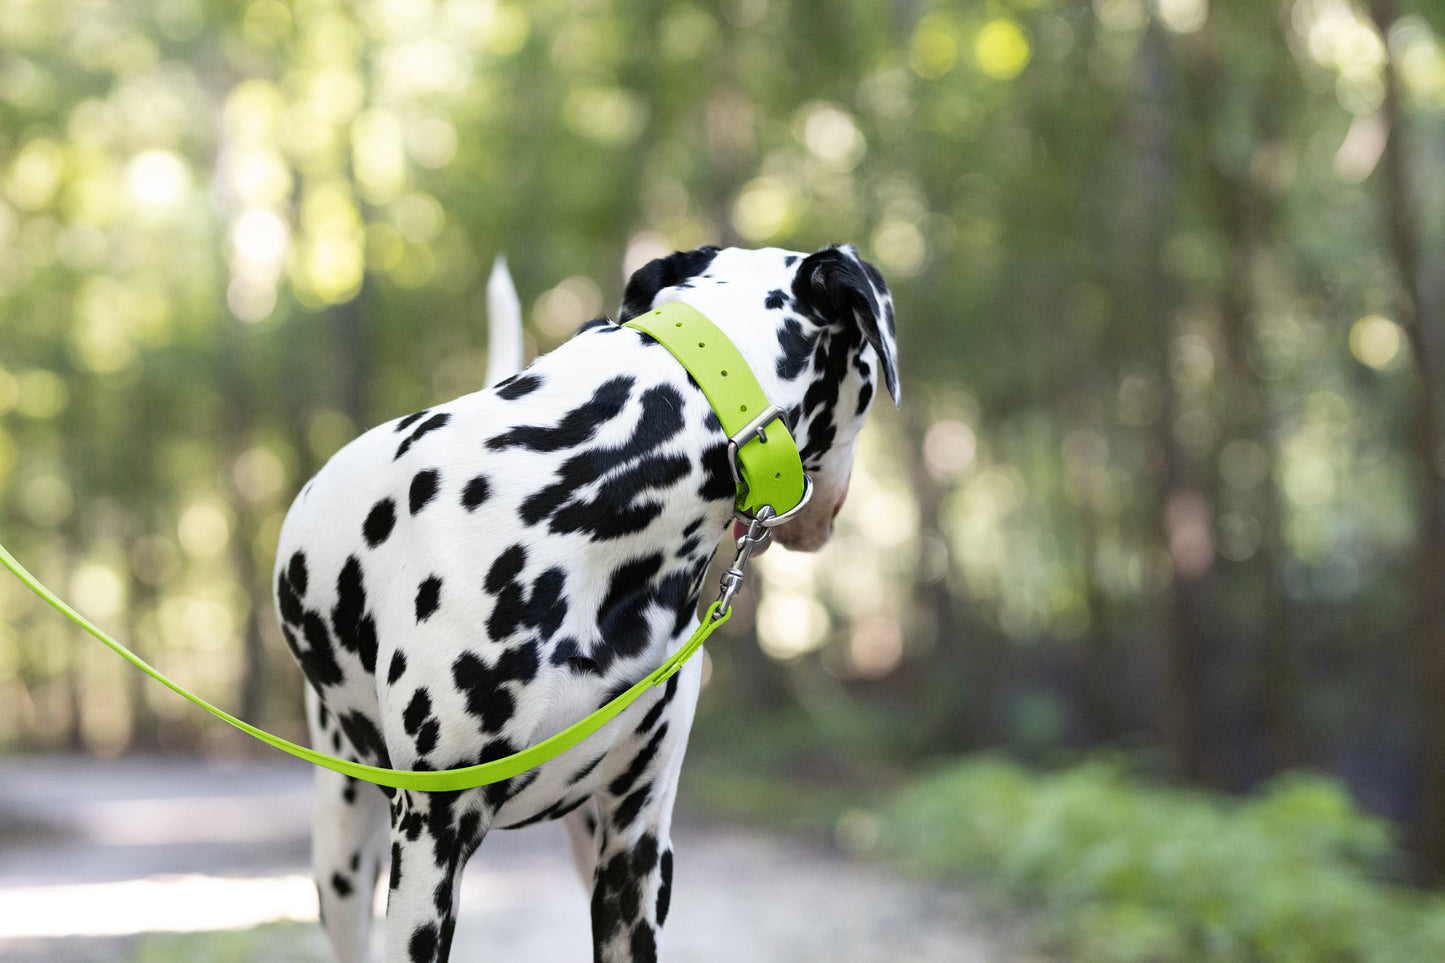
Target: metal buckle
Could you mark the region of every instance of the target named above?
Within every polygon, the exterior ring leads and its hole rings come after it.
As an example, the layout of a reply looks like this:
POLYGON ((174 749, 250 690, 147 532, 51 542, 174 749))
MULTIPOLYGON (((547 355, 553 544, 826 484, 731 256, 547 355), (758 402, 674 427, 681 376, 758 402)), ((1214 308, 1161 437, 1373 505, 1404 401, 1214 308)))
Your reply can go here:
MULTIPOLYGON (((792 428, 785 409, 775 404, 770 404, 767 408, 728 440, 727 451, 729 468, 735 485, 742 485, 742 479, 738 462, 738 453, 742 447, 755 439, 767 443, 766 427, 774 421, 781 419, 791 433, 792 428)), ((807 505, 813 495, 813 485, 810 477, 804 472, 804 491, 797 505, 780 514, 771 506, 762 506, 755 517, 739 510, 735 512, 736 517, 749 524, 760 523, 766 528, 771 528, 791 520, 807 505), (770 514, 764 515, 763 508, 770 514)))
POLYGON ((766 444, 767 439, 765 428, 775 420, 781 419, 791 433, 792 427, 788 421, 786 410, 775 404, 770 404, 764 411, 745 426, 737 433, 729 438, 727 451, 729 466, 735 485, 743 483, 737 460, 739 449, 756 438, 766 444))

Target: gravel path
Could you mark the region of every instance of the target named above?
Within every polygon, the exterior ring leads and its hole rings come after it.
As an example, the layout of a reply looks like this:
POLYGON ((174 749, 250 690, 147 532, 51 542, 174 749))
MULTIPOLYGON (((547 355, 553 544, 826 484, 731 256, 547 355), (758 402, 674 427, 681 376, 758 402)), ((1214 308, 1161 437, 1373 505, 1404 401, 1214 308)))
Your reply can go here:
MULTIPOLYGON (((46 758, 0 761, 0 958, 17 963, 191 959, 301 961, 329 960, 315 917, 315 897, 307 871, 310 770, 303 763, 217 764, 170 760, 96 760, 46 758)), ((961 893, 903 881, 881 867, 847 859, 815 843, 736 828, 683 824, 673 829, 678 868, 664 954, 669 963, 717 961, 864 963, 968 963, 1032 959, 999 930, 985 932, 980 914, 961 893)), ((587 898, 571 866, 559 826, 492 834, 467 869, 452 960, 590 960, 587 898)))

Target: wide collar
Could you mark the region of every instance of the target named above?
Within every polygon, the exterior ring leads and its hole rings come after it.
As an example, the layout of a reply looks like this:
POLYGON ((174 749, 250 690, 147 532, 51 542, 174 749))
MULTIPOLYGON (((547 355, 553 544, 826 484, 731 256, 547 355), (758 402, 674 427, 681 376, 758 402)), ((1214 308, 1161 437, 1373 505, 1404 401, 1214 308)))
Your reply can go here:
POLYGON ((770 401, 735 345, 711 320, 691 306, 672 301, 625 323, 651 336, 670 351, 702 389, 729 438, 728 447, 729 466, 738 490, 735 509, 746 518, 754 519, 765 506, 773 511, 762 514, 768 527, 785 521, 802 509, 812 495, 812 484, 803 468, 800 454, 790 431, 785 411, 770 401))

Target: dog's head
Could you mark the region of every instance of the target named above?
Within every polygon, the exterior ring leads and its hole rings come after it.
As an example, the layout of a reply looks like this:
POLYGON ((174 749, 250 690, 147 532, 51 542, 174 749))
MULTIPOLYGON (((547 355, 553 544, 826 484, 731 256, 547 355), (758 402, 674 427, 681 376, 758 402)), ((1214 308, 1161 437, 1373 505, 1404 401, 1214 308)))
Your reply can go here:
POLYGON ((786 409, 804 466, 814 483, 814 495, 808 506, 795 518, 774 530, 779 542, 790 549, 810 551, 820 548, 831 535, 833 521, 846 497, 857 437, 881 379, 896 405, 899 395, 894 312, 891 296, 879 272, 848 245, 827 247, 811 255, 777 249, 752 250, 706 247, 657 259, 635 272, 626 286, 621 312, 623 322, 666 302, 683 301, 709 317, 744 352, 768 398, 786 409))

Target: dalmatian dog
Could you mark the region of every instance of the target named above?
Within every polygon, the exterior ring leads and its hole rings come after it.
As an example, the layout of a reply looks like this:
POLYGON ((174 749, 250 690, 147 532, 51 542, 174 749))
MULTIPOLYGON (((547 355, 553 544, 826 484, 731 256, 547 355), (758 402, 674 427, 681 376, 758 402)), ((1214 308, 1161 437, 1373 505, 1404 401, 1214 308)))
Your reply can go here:
MULTIPOLYGON (((583 718, 653 670, 691 636, 709 557, 735 518, 725 435, 703 392, 669 351, 644 333, 600 317, 523 372, 489 388, 378 426, 345 447, 302 489, 283 526, 275 575, 277 609, 285 638, 308 683, 307 716, 315 746, 360 762, 410 771, 461 767, 502 759, 583 718)), ((522 775, 476 789, 431 793, 385 789, 319 769, 312 855, 324 926, 342 963, 367 959, 375 885, 390 863, 384 947, 389 963, 440 963, 449 957, 464 864, 490 831, 562 819, 584 884, 589 886, 595 961, 656 961, 671 898, 674 858, 669 832, 679 772, 699 690, 702 660, 696 659, 576 747, 522 775)), ((880 381, 898 402, 894 307, 882 277, 848 245, 809 253, 706 247, 661 258, 636 271, 625 287, 621 321, 676 299, 704 313, 736 344, 769 398, 786 410, 815 494, 805 510, 774 531, 782 546, 807 552, 824 546, 846 494, 856 440, 880 381)))

